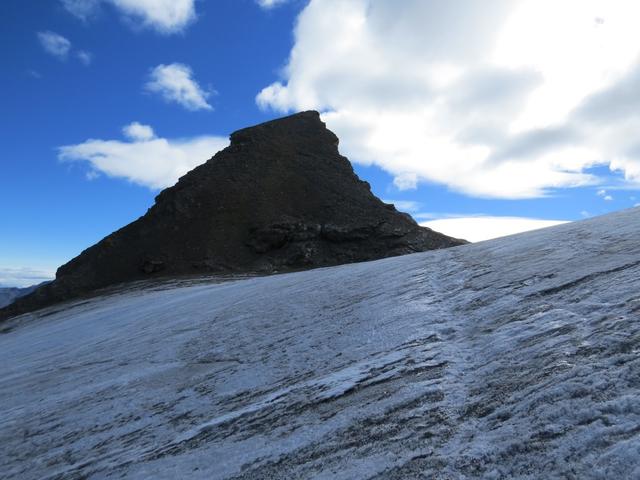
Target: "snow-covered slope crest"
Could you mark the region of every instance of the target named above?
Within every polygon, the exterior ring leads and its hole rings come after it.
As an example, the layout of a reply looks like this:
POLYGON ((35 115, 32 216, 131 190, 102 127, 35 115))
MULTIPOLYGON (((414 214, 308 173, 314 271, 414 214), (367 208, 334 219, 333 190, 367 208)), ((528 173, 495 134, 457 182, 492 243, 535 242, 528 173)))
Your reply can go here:
POLYGON ((114 478, 288 478, 583 479, 640 479, 640 208, 603 217, 477 244, 359 264, 227 283, 180 286, 164 290, 134 290, 16 319, 0 335, 0 477, 28 479, 114 478))

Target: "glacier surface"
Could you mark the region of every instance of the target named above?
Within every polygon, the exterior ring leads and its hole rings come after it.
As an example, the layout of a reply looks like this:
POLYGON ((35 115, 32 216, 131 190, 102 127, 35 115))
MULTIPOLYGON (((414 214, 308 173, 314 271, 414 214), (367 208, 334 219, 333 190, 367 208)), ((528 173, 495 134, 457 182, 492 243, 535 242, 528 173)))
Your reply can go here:
POLYGON ((0 478, 40 479, 121 478, 267 479, 272 478, 369 479, 431 478, 436 479, 640 479, 640 208, 603 217, 461 247, 313 271, 217 283, 197 282, 137 288, 58 306, 0 324, 0 478))

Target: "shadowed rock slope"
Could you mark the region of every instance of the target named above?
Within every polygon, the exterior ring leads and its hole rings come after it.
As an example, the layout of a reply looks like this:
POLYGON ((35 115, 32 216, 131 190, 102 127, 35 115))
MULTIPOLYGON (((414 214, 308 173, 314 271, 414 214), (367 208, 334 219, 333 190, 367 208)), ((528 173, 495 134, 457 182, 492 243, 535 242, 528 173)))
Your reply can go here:
POLYGON ((161 192, 153 205, 143 217, 108 236, 57 270, 56 280, 0 312, 0 319, 28 311, 114 284, 151 277, 193 274, 287 271, 363 261, 458 245, 464 242, 421 227, 409 216, 384 203, 372 194, 368 183, 358 179, 347 159, 338 153, 338 138, 325 127, 316 111, 308 111, 232 133, 230 146, 181 178, 176 185, 161 192))

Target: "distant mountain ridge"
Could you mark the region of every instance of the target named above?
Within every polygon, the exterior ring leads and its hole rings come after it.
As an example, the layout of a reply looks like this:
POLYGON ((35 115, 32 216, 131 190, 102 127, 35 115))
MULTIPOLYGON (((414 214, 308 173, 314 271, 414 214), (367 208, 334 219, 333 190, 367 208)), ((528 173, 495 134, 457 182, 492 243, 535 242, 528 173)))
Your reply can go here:
POLYGON ((175 185, 160 192, 154 204, 143 217, 108 236, 57 270, 55 281, 0 312, 1 319, 84 294, 106 286, 140 279, 191 274, 270 273, 357 262, 453 246, 467 243, 419 226, 408 214, 399 212, 373 195, 368 184, 357 177, 349 161, 338 153, 338 137, 328 130, 316 111, 308 111, 240 130, 231 135, 231 145, 184 176, 175 185))
POLYGON ((31 293, 41 286, 46 282, 40 284, 22 288, 14 287, 0 287, 0 309, 12 303, 17 299, 27 295, 31 293))

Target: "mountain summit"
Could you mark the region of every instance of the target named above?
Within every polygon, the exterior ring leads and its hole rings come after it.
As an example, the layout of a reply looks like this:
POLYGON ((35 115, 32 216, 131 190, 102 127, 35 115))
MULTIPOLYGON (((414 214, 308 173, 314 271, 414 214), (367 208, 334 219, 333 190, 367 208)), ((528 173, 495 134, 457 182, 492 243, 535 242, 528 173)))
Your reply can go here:
POLYGON ((270 272, 302 269, 363 261, 458 245, 465 243, 420 226, 408 215, 397 211, 393 205, 386 204, 373 195, 368 184, 357 177, 347 159, 338 153, 338 137, 324 126, 317 111, 307 111, 237 131, 231 135, 231 144, 205 163, 185 175, 173 186, 162 191, 144 216, 108 236, 57 270, 55 281, 13 304, 0 315, 7 317, 119 283, 151 277, 189 274, 270 272))

